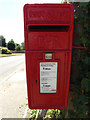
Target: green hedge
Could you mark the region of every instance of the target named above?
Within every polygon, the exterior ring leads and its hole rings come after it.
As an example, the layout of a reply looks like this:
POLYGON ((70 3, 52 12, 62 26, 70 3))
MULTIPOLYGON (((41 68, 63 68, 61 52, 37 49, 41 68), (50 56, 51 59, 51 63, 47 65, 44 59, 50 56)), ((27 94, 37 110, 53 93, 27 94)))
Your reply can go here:
POLYGON ((13 53, 9 50, 7 49, 9 48, 3 47, 1 49, 1 53, 4 54, 10 54, 13 53))

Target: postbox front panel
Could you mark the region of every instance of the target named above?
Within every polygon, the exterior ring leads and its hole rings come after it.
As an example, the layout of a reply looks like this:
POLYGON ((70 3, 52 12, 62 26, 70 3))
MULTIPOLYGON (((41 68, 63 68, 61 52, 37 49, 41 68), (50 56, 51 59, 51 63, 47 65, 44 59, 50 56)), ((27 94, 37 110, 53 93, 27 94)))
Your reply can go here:
POLYGON ((68 87, 69 83, 67 82, 67 78, 69 81, 69 77, 71 77, 66 75, 70 72, 70 62, 67 62, 67 59, 70 58, 71 54, 71 53, 66 52, 62 52, 58 51, 59 52, 53 52, 54 58, 53 60, 47 60, 43 59, 43 54, 44 56, 45 52, 27 52, 26 54, 26 58, 28 65, 27 63, 27 75, 28 93, 28 98, 30 102, 29 103, 29 107, 33 109, 45 109, 52 108, 50 109, 59 108, 57 109, 61 108, 62 109, 67 107, 67 105, 68 97, 67 99, 68 93, 68 87), (28 64, 30 63, 32 63, 33 64, 28 64))
POLYGON ((27 4, 24 8, 24 23, 25 43, 25 48, 26 64, 27 84, 28 100, 29 108, 32 109, 64 109, 67 107, 68 103, 69 86, 70 74, 71 57, 72 49, 73 26, 73 16, 74 10, 72 5, 70 4, 39 4, 31 5, 27 4))

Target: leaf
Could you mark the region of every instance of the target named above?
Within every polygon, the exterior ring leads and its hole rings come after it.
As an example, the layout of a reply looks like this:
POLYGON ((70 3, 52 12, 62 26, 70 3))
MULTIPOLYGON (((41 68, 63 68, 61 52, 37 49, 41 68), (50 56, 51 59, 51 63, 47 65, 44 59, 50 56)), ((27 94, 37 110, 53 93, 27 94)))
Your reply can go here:
POLYGON ((87 72, 86 75, 87 78, 90 79, 90 72, 87 72))
MULTIPOLYGON (((86 112, 79 114, 80 118, 88 118, 88 117, 89 116, 84 113, 86 112)), ((89 119, 85 119, 87 120, 89 119)))
POLYGON ((89 92, 90 90, 90 86, 89 88, 90 84, 90 80, 86 78, 83 78, 81 82, 81 88, 85 89, 86 92, 89 92))
POLYGON ((86 7, 87 7, 88 3, 82 2, 78 3, 81 5, 79 6, 86 7))
POLYGON ((87 113, 85 112, 89 110, 89 109, 87 105, 80 105, 79 108, 82 114, 82 112, 83 112, 87 113))
POLYGON ((80 95, 79 97, 79 101, 83 103, 87 102, 88 100, 88 98, 84 95, 80 95))
POLYGON ((90 65, 90 57, 86 57, 82 60, 84 64, 90 65))
POLYGON ((77 100, 73 100, 73 104, 75 108, 78 108, 79 104, 79 101, 77 100))

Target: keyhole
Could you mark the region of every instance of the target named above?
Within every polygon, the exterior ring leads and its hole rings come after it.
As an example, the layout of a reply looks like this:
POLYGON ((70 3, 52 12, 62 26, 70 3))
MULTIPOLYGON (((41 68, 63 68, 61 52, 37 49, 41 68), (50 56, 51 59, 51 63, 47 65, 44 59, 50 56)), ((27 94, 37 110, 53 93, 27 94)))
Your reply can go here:
POLYGON ((37 84, 37 79, 36 82, 37 84))

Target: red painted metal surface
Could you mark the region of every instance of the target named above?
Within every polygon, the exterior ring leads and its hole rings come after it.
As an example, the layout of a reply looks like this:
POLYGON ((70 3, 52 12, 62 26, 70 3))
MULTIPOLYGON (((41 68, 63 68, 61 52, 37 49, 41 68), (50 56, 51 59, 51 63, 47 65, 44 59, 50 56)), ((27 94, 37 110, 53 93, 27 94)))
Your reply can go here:
POLYGON ((34 109, 64 109, 67 107, 68 103, 69 86, 70 74, 71 61, 72 47, 73 28, 73 24, 74 10, 72 5, 70 4, 26 4, 24 7, 24 23, 25 43, 25 48, 26 64, 27 84, 28 100, 29 108, 34 109), (57 80, 56 93, 40 93, 40 63, 43 62, 56 62, 57 64, 57 80), (46 60, 45 57, 45 53, 52 53, 52 59, 46 60))

